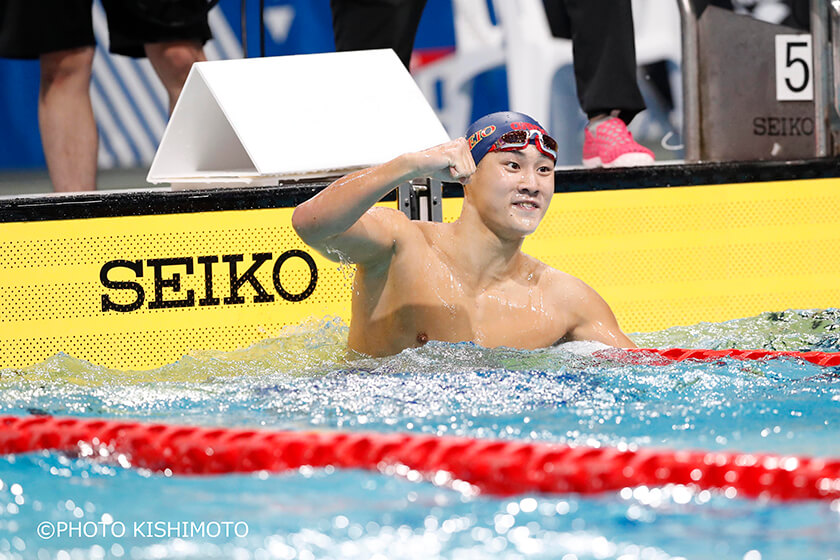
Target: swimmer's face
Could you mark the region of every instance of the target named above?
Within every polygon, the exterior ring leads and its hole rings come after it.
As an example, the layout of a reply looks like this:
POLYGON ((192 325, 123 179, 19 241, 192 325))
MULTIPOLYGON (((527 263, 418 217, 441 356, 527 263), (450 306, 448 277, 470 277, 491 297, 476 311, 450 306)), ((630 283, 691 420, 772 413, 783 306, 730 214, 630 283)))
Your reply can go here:
POLYGON ((467 194, 487 224, 499 235, 505 237, 521 237, 533 233, 539 224, 546 212, 554 192, 554 161, 542 153, 534 146, 530 144, 523 150, 490 152, 483 157, 469 183, 467 194))

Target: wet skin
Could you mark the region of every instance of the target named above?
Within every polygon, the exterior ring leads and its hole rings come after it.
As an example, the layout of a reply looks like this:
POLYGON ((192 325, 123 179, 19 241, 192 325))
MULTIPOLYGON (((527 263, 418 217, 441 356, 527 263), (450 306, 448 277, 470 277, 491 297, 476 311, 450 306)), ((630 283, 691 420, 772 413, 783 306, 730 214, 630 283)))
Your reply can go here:
POLYGON ((487 347, 505 346, 529 349, 546 347, 564 340, 595 340, 616 346, 634 345, 620 330, 608 305, 588 285, 521 252, 522 240, 536 229, 550 204, 554 189, 553 162, 531 145, 522 150, 488 153, 476 168, 463 138, 423 152, 403 156, 381 166, 342 178, 296 210, 293 223, 303 239, 334 261, 342 258, 358 264, 354 282, 349 346, 368 355, 387 355, 434 340, 453 342, 472 341, 487 347), (411 221, 398 211, 370 205, 406 178, 429 175, 466 184, 462 215, 451 225, 411 221))

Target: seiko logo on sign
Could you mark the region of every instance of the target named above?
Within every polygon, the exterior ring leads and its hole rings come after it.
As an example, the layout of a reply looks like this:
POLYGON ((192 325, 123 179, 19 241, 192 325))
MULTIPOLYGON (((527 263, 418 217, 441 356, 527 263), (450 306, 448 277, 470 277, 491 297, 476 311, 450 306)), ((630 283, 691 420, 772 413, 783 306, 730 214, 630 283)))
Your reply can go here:
MULTIPOLYGON (((266 303, 275 301, 275 295, 269 292, 257 279, 256 273, 262 265, 272 260, 272 253, 254 253, 249 267, 241 273, 239 264, 245 260, 245 254, 222 255, 221 261, 228 264, 229 294, 221 300, 214 295, 213 273, 214 267, 220 260, 218 256, 182 257, 145 260, 145 267, 152 269, 154 277, 154 299, 148 302, 148 309, 157 309, 202 306, 232 305, 245 303, 246 298, 238 292, 247 282, 255 293, 252 302, 257 303, 266 303), (190 289, 181 295, 181 274, 193 275, 196 268, 203 269, 204 289, 201 299, 196 301, 195 291, 190 289)), ((283 300, 295 302, 308 298, 316 287, 318 276, 316 264, 309 253, 299 250, 288 250, 275 259, 272 272, 273 288, 283 300), (292 258, 302 259, 308 266, 310 275, 308 284, 304 290, 298 293, 292 293, 285 289, 281 282, 281 272, 285 263, 292 258)), ((125 268, 133 272, 136 278, 144 277, 144 260, 113 260, 104 264, 100 271, 100 280, 103 286, 111 290, 126 290, 135 293, 134 301, 126 304, 115 303, 107 293, 101 296, 102 311, 130 312, 141 308, 146 300, 146 294, 141 284, 133 281, 118 281, 109 279, 109 273, 116 268, 125 268)))
POLYGON ((812 136, 814 132, 814 120, 809 117, 782 117, 769 116, 765 117, 755 117, 753 120, 753 134, 757 136, 812 136))

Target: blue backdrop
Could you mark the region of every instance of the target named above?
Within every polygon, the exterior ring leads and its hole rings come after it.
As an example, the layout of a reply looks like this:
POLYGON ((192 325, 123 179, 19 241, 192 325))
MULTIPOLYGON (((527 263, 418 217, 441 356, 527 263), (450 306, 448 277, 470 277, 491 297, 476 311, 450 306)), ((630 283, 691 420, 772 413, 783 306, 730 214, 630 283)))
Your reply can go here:
MULTIPOLYGON (((142 166, 148 164, 167 117, 161 90, 149 68, 138 62, 122 57, 111 57, 100 47, 97 52, 98 61, 95 67, 92 92, 101 141, 100 166, 142 166)), ((39 62, 0 59, 0 169, 31 169, 45 166, 37 121, 37 102, 39 82, 39 62)), ((329 0, 266 0, 265 52, 268 56, 334 51, 329 0)), ((416 53, 454 47, 454 39, 451 0, 428 0, 415 45, 416 53)), ((211 23, 218 47, 208 48, 208 59, 241 56, 241 0, 220 0, 220 13, 211 23)), ((504 70, 499 69, 480 77, 475 84, 483 91, 474 101, 473 115, 506 109, 507 101, 504 70)), ((258 56, 260 52, 259 1, 246 0, 246 32, 248 57, 258 56)), ((94 16, 104 17, 98 2, 94 6, 94 16)))

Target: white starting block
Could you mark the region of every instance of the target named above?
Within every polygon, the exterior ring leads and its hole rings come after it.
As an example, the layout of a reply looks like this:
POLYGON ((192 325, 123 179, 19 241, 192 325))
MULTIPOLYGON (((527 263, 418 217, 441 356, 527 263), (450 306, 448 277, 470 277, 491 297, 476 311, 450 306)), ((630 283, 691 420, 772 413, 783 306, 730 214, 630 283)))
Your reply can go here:
POLYGON ((170 183, 173 187, 240 186, 276 185, 279 181, 340 175, 353 170, 385 162, 402 153, 420 150, 449 140, 446 131, 412 78, 392 50, 378 50, 204 62, 193 65, 146 178, 151 183, 170 183))

